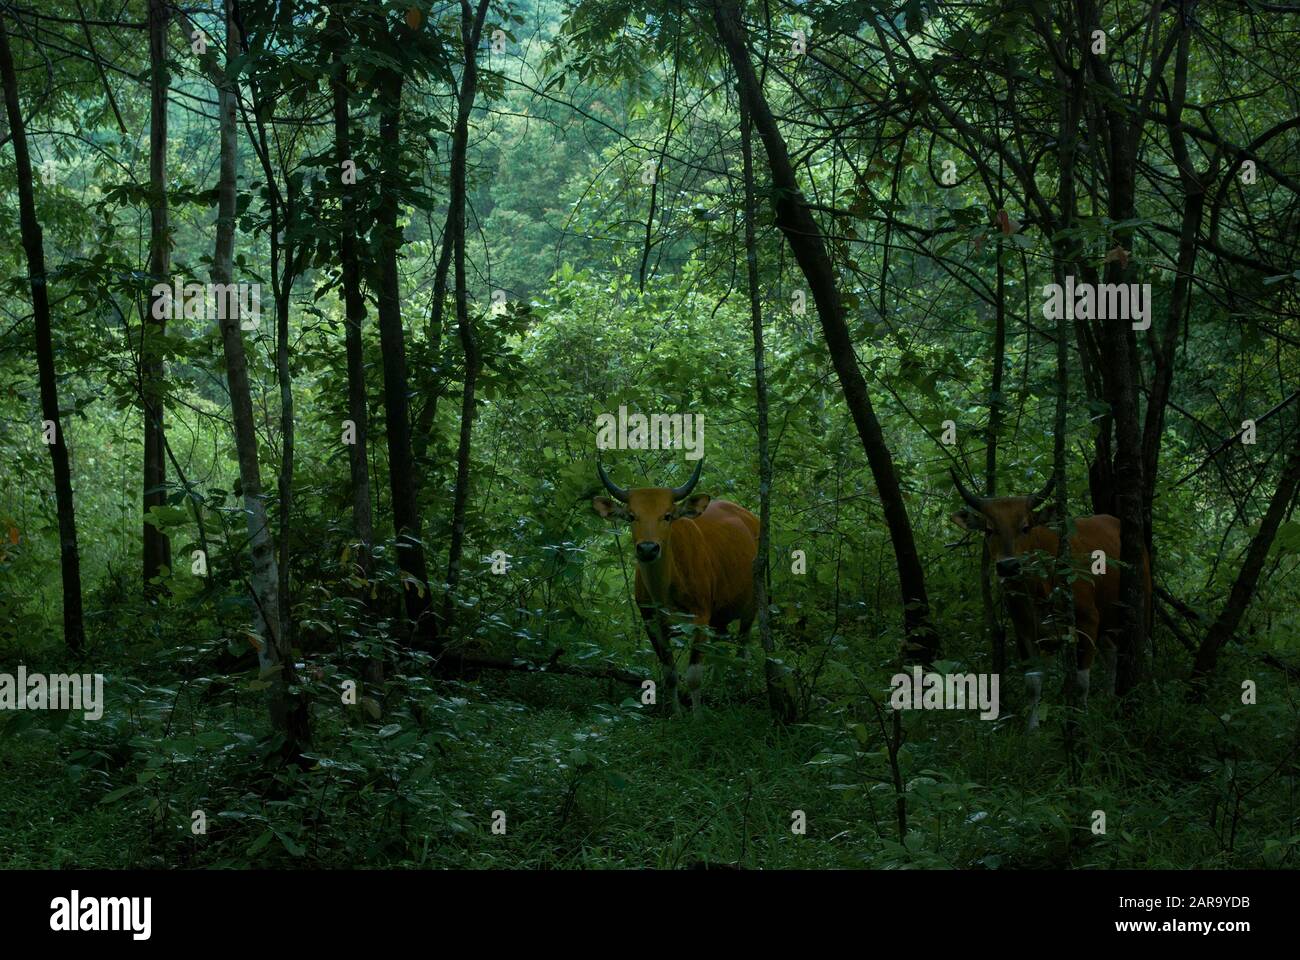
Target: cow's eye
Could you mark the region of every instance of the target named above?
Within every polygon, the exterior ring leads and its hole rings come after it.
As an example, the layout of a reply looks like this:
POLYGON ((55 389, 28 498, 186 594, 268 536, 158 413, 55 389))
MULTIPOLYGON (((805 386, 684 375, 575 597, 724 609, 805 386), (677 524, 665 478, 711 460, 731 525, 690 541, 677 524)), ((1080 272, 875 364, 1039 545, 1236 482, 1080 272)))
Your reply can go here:
POLYGON ((1030 525, 1027 523, 1023 525, 1021 532, 1023 534, 1028 534, 1030 531, 1030 525))
POLYGON ((673 518, 673 514, 670 512, 665 514, 663 519, 670 522, 673 518))

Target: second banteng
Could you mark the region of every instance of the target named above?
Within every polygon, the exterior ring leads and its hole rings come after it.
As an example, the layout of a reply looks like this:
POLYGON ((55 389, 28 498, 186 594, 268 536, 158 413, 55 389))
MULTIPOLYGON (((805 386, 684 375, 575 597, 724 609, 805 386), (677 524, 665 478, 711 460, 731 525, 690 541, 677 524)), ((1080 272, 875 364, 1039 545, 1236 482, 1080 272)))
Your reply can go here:
MULTIPOLYGON (((1059 646, 1062 632, 1051 625, 1052 595, 1058 583, 1055 565, 1060 543, 1059 534, 1046 524, 1052 521, 1038 510, 1051 493, 1052 483, 1032 497, 978 497, 968 491, 953 471, 952 478, 966 506, 950 518, 962 528, 984 533, 985 547, 1002 587, 1026 676, 1030 704, 1028 726, 1033 730, 1038 724, 1038 709, 1044 672, 1043 654, 1059 646)), ((1069 541, 1073 572, 1072 595, 1078 667, 1075 681, 1082 703, 1086 705, 1092 664, 1099 648, 1103 650, 1108 666, 1107 681, 1114 693, 1116 645, 1124 612, 1119 599, 1121 551, 1120 521, 1113 515, 1099 514, 1075 519, 1069 541), (1099 559, 1102 572, 1092 573, 1099 559)), ((1141 559, 1146 615, 1149 623, 1151 588, 1148 559, 1144 551, 1141 559)))

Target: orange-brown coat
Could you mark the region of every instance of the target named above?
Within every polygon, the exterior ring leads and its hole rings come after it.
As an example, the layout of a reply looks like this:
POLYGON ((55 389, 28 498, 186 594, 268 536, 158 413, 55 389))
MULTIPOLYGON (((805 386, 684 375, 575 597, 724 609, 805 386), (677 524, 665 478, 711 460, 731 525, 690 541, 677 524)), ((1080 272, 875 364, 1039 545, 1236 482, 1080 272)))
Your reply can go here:
POLYGON ((686 682, 695 703, 702 683, 701 653, 698 643, 707 628, 723 632, 732 621, 739 621, 742 644, 755 616, 752 567, 757 551, 759 521, 752 513, 735 503, 689 492, 699 478, 699 468, 684 488, 642 488, 624 491, 612 485, 601 470, 601 478, 616 498, 597 496, 592 507, 604 518, 629 521, 636 559, 635 596, 656 653, 664 667, 666 691, 675 706, 676 672, 668 635, 674 615, 685 614, 693 626, 686 682))
MULTIPOLYGON (((954 475, 959 491, 971 509, 963 509, 951 517, 962 528, 983 531, 990 562, 1002 582, 1021 657, 1031 669, 1027 673, 1031 701, 1030 726, 1036 725, 1036 706, 1041 687, 1040 653, 1056 649, 1061 638, 1044 629, 1045 617, 1050 613, 1049 600, 1056 587, 1055 560, 1060 546, 1059 535, 1044 523, 1036 508, 1047 497, 1051 487, 1032 497, 977 498, 971 495, 954 475)), ((1086 700, 1090 670, 1098 649, 1106 649, 1110 668, 1108 681, 1114 685, 1114 637, 1119 635, 1123 613, 1119 595, 1122 557, 1120 520, 1112 515, 1100 514, 1076 518, 1069 542, 1072 563, 1077 575, 1072 584, 1072 593, 1078 668, 1076 682, 1086 700), (1103 573, 1093 573, 1097 550, 1102 552, 1103 573)), ((1149 560, 1144 549, 1141 559, 1146 617, 1150 617, 1151 587, 1149 560)))

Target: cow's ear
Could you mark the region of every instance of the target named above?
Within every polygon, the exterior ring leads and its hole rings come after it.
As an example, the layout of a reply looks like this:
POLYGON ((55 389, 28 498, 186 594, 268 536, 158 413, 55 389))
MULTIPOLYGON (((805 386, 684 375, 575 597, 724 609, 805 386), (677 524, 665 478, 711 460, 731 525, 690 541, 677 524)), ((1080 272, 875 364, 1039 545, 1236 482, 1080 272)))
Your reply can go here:
POLYGON ((689 497, 677 506, 675 518, 695 518, 700 516, 708 506, 711 501, 711 496, 707 494, 696 494, 689 497))
POLYGON ((1031 526, 1035 525, 1052 526, 1059 523, 1062 515, 1057 502, 1053 501, 1043 506, 1040 510, 1032 513, 1030 519, 1031 526))
POLYGON ((597 514, 606 519, 619 520, 628 518, 629 514, 625 505, 606 496, 595 496, 592 501, 593 508, 597 514))
POLYGON ((982 516, 963 507, 949 516, 950 521, 963 529, 978 532, 983 532, 987 526, 982 516))

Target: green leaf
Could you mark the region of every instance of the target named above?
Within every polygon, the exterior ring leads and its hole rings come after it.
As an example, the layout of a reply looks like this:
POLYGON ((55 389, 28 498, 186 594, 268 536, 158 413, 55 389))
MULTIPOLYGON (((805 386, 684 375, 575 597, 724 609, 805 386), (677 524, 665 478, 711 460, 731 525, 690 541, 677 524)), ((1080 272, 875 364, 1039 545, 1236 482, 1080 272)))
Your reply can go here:
POLYGON ((276 835, 273 829, 267 828, 247 849, 247 854, 251 856, 257 853, 267 846, 276 835))

